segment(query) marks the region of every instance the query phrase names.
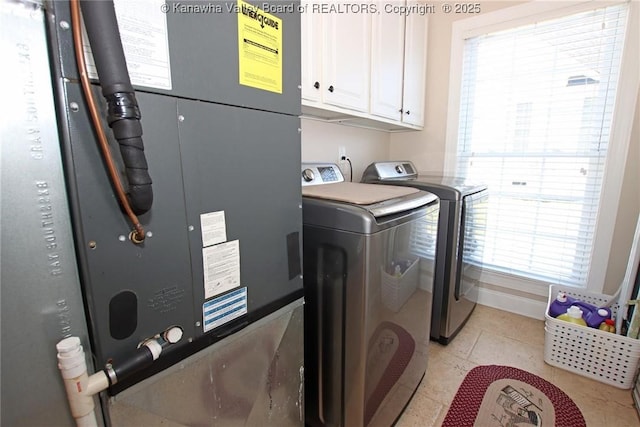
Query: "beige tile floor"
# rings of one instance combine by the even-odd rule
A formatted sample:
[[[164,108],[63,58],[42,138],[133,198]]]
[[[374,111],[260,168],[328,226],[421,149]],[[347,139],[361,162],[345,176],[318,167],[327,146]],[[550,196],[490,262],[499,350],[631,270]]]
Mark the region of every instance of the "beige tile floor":
[[[398,421],[396,427],[418,426],[423,427],[440,426],[458,388],[468,371],[476,366],[493,364],[513,366],[534,373],[559,387],[570,396],[580,409],[589,427],[623,427],[640,426],[640,420],[634,406],[630,390],[623,390],[549,365],[544,362],[544,321],[533,319],[484,306],[478,305],[464,328],[447,347],[431,341],[429,345],[430,358],[426,374],[413,398]]]

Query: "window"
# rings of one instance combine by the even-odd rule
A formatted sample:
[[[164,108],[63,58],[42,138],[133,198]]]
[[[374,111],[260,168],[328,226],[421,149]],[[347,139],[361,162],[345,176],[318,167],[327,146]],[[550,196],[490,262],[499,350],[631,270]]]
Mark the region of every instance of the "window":
[[[506,30],[490,32],[467,38],[464,43],[459,116],[457,131],[457,174],[488,184],[491,194],[488,212],[484,259],[485,268],[554,283],[586,287],[588,278],[605,165],[609,144],[620,69],[628,6],[621,4],[543,21]]]

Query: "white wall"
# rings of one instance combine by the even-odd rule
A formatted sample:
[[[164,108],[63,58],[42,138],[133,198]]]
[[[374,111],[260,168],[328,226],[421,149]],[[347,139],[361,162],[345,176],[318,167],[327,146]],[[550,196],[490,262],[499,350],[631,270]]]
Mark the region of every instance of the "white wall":
[[[624,277],[637,221],[640,214],[640,91],[636,103],[636,115],[632,132],[626,164],[613,238],[613,243],[609,257],[604,286],[604,293],[613,294],[620,285]]]
[[[337,124],[323,122],[302,118],[301,122],[302,132],[302,162],[325,162],[338,163],[338,148],[342,145],[346,150],[346,155],[350,158],[353,165],[353,182],[360,181],[363,172],[367,165],[375,161],[388,160],[388,150],[390,134],[386,132],[353,127]],[[348,172],[348,165],[346,169],[341,166],[344,173]],[[346,180],[350,178],[345,175]]]

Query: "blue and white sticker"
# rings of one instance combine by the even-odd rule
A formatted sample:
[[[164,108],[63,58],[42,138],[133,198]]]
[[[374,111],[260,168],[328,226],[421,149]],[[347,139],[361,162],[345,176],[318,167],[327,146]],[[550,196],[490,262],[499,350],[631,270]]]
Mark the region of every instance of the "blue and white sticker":
[[[247,313],[247,288],[243,287],[232,292],[206,302],[203,305],[203,325],[204,333],[230,321]]]

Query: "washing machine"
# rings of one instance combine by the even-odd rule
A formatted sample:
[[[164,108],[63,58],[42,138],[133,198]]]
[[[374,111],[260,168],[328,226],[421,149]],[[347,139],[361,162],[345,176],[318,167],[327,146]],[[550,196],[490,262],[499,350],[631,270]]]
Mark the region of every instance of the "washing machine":
[[[336,164],[302,164],[305,321],[305,402],[306,424],[312,426],[390,426],[395,422],[415,391],[425,373],[427,365],[433,284],[433,253],[435,246],[439,201],[434,194],[419,189],[346,182]]]
[[[476,306],[479,281],[482,270],[482,259],[484,248],[489,191],[485,184],[470,182],[462,178],[438,175],[419,174],[412,162],[408,161],[373,162],[364,170],[362,182],[409,187],[431,192],[440,198],[440,214],[438,224],[438,246],[436,250],[436,268],[431,326],[431,338],[445,345],[449,343],[463,327]]]

